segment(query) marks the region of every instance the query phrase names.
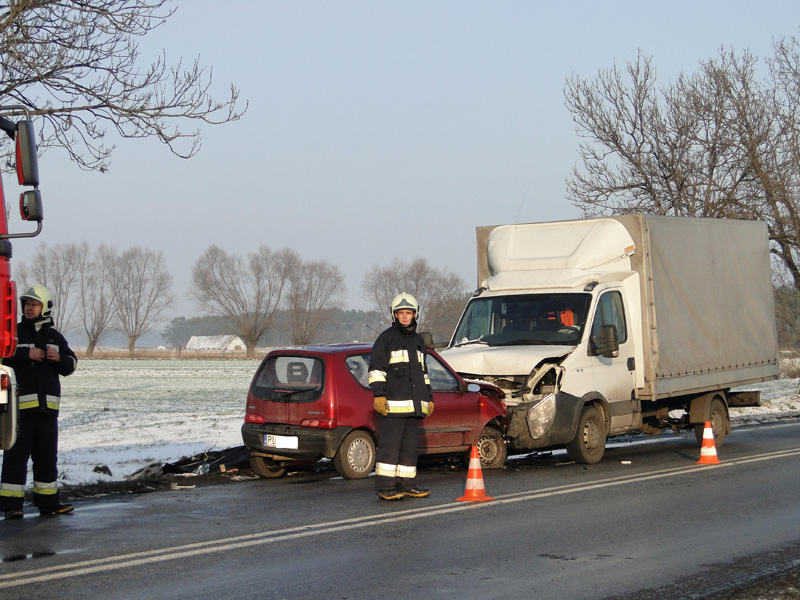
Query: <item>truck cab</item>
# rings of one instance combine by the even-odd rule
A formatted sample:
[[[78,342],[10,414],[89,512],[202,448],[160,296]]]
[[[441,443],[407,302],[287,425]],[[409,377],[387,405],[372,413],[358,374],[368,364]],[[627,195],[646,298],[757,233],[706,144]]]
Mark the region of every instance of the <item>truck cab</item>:
[[[529,450],[567,443],[572,439],[587,400],[587,389],[600,408],[600,415],[609,421],[596,431],[597,435],[630,429],[640,415],[636,401],[636,373],[635,346],[624,287],[618,284],[590,282],[577,290],[543,290],[533,293],[481,292],[471,299],[460,321],[450,344],[443,353],[466,379],[486,379],[505,391],[509,417],[508,441],[512,448]]]

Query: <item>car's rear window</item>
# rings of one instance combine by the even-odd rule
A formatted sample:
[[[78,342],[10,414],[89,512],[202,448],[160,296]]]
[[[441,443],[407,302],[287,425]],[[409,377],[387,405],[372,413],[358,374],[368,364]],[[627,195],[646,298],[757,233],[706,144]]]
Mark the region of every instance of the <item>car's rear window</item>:
[[[267,358],[261,365],[255,376],[251,389],[253,396],[260,399],[282,402],[310,402],[319,398],[322,393],[324,382],[324,362],[317,357],[301,356],[275,355]]]

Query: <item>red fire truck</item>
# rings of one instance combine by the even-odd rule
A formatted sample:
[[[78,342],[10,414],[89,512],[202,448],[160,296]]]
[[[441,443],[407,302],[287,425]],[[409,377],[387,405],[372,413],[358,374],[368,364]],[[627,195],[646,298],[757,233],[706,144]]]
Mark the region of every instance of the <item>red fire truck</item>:
[[[32,232],[10,233],[8,229],[6,196],[0,179],[0,265],[0,358],[10,357],[16,349],[17,300],[15,282],[11,279],[10,262],[12,255],[11,238],[34,237],[40,233],[42,226],[42,206],[39,182],[37,152],[34,127],[27,109],[21,106],[0,106],[0,135],[6,134],[15,144],[15,159],[18,184],[24,188],[20,195],[20,215],[23,220],[37,222],[36,230]],[[0,364],[0,451],[12,447],[16,437],[17,399],[16,381],[13,370]],[[14,121],[20,115],[25,118]]]

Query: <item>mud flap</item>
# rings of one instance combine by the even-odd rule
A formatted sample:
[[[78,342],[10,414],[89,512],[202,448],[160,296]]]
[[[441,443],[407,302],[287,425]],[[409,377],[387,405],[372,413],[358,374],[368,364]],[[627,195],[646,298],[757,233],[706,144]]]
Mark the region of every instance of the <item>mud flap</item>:
[[[0,450],[9,450],[16,440],[17,428],[17,412],[18,408],[17,389],[16,382],[13,371],[8,367],[0,364],[0,376],[8,379],[3,383],[6,383],[0,391]]]

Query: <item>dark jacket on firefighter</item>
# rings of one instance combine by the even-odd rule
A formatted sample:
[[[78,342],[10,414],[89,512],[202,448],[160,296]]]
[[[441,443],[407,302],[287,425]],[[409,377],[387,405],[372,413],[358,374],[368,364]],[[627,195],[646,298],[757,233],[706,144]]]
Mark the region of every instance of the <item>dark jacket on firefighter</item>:
[[[16,351],[13,357],[4,359],[3,363],[14,369],[20,398],[18,407],[20,411],[36,411],[57,414],[60,406],[61,386],[59,376],[68,376],[76,370],[77,358],[62,334],[52,327],[51,318],[40,319],[35,321],[23,318],[18,325],[18,342]],[[57,345],[60,357],[60,362],[34,361],[29,358],[29,351],[35,347],[46,351],[48,345]]]
[[[427,352],[424,341],[413,327],[408,331],[395,320],[392,326],[380,334],[375,343],[370,357],[369,372],[369,382],[375,397],[386,396],[388,403],[387,417],[426,417],[430,412],[430,405],[433,401],[432,392],[425,361]]]

